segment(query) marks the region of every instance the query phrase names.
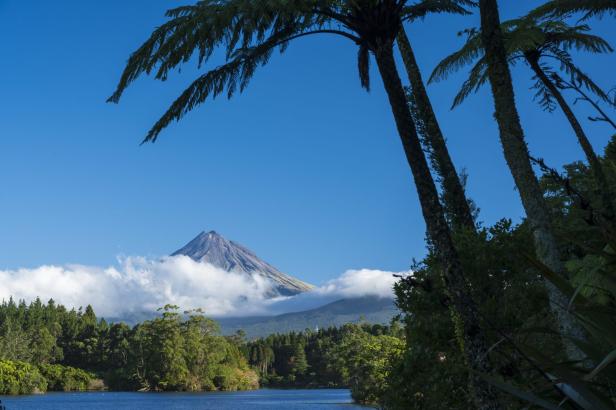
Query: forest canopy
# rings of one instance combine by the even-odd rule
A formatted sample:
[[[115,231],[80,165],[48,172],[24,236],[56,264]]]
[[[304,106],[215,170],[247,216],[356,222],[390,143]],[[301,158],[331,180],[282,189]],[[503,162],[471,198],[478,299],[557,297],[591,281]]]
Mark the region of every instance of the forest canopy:
[[[109,323],[104,319],[97,318],[92,307],[88,306],[83,310],[68,309],[51,300],[46,304],[37,299],[28,305],[23,301],[16,303],[12,299],[0,305],[0,357],[3,370],[0,374],[0,385],[4,394],[19,394],[50,390],[84,390],[103,387],[101,381],[109,388],[119,390],[165,391],[251,390],[258,386],[257,374],[251,370],[242,354],[238,340],[221,336],[216,322],[204,316],[200,310],[179,313],[177,307],[168,305],[161,309],[159,316],[131,327],[124,323]]]

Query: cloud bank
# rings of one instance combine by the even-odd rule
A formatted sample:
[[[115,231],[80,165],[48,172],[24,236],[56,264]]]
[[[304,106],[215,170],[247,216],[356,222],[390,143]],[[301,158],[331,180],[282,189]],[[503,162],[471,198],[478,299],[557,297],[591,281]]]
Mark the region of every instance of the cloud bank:
[[[345,272],[339,277],[329,281],[324,285],[316,289],[315,292],[326,295],[339,295],[343,297],[358,297],[368,295],[382,297],[392,297],[393,293],[393,287],[397,279],[394,272],[390,272],[378,270],[362,269],[360,270],[349,270]]]
[[[128,257],[119,259],[117,265],[105,268],[92,266],[74,265],[59,266],[47,265],[31,269],[0,270],[0,299],[6,300],[10,297],[30,301],[39,296],[44,302],[52,298],[63,305],[76,308],[91,304],[99,316],[119,318],[151,312],[167,303],[177,305],[184,309],[203,308],[207,314],[215,317],[265,315],[301,309],[298,307],[310,300],[313,304],[341,298],[366,296],[393,297],[394,272],[364,269],[348,271],[311,292],[293,297],[270,299],[265,296],[274,287],[271,282],[257,275],[250,277],[236,273],[230,273],[206,263],[196,262],[186,256],[174,256],[154,260],[142,257]]]

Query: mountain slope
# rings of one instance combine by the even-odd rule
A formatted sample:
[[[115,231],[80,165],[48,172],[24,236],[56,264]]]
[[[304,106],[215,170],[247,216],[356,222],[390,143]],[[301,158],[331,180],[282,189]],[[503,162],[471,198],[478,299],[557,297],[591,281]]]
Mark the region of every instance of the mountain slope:
[[[274,282],[275,288],[270,297],[279,296],[289,296],[311,290],[313,286],[281,272],[271,265],[257,257],[252,251],[237,243],[228,240],[213,230],[209,232],[202,232],[182,248],[173,253],[172,256],[179,255],[185,255],[199,262],[205,262],[230,272],[240,273],[248,275],[258,275]]]
[[[392,299],[373,296],[362,297],[338,300],[317,308],[299,312],[287,313],[275,316],[263,317],[221,318],[217,319],[221,326],[223,334],[231,334],[241,329],[245,331],[249,338],[263,337],[273,333],[281,333],[293,331],[302,331],[306,329],[324,328],[332,326],[340,326],[347,323],[356,323],[360,321],[365,321],[369,323],[387,323],[399,313]]]

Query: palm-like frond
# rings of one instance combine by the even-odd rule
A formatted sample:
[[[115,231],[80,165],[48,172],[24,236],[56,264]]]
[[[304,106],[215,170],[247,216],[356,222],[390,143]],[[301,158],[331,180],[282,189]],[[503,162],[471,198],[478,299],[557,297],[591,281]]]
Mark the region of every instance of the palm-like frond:
[[[325,33],[341,35],[351,40],[359,46],[357,63],[361,85],[366,89],[370,87],[369,70],[370,54],[381,42],[373,40],[372,36],[389,36],[388,41],[393,42],[402,21],[421,18],[431,13],[446,12],[468,14],[467,8],[476,4],[471,0],[422,0],[407,6],[407,0],[202,0],[193,5],[178,7],[167,11],[166,15],[170,20],[153,31],[149,39],[131,55],[115,91],[107,101],[118,102],[126,88],[141,75],[152,75],[157,79],[164,81],[171,71],[190,61],[196,61],[198,68],[208,63],[216,49],[225,50],[225,63],[201,75],[179,96],[149,132],[144,141],[155,141],[161,131],[172,122],[179,120],[188,112],[209,98],[214,98],[224,92],[230,97],[237,91],[243,91],[258,67],[266,63],[275,49],[284,51],[291,40],[307,35]]]
[[[550,21],[540,24],[539,27],[545,35],[545,43],[551,45],[557,45],[565,50],[573,50],[594,53],[605,53],[614,51],[611,45],[604,39],[598,36],[589,33],[590,27],[586,25],[582,25],[570,26],[561,21]]]
[[[472,13],[467,8],[476,6],[476,2],[471,0],[424,0],[417,3],[404,7],[405,20],[415,20],[423,18],[430,14],[445,13],[468,15]]]
[[[227,63],[207,72],[196,79],[174,102],[148,133],[144,141],[155,141],[160,132],[173,121],[180,120],[184,115],[209,97],[214,98],[225,91],[229,98],[238,90],[243,91],[252,77],[257,67],[267,63],[274,49],[284,50],[290,40],[303,35],[324,32],[342,34],[356,41],[356,37],[343,31],[327,28],[331,24],[330,19],[312,11],[322,1],[284,0],[203,0],[194,5],[175,8],[165,14],[172,19],[155,30],[150,37],[130,58],[114,93],[107,101],[118,102],[124,90],[141,75],[154,73],[155,78],[164,81],[170,71],[196,56],[198,67],[207,62],[215,49],[221,48],[226,51]],[[362,84],[368,85],[368,54],[364,53],[360,64]]]
[[[570,26],[561,20],[548,20],[540,21],[530,18],[523,18],[503,22],[501,26],[509,61],[513,63],[520,59],[524,59],[527,53],[532,53],[540,59],[554,60],[567,75],[575,77],[579,83],[603,100],[609,99],[605,92],[575,65],[569,52],[572,50],[596,53],[604,53],[613,51],[612,47],[601,37],[588,33],[589,27],[585,25]],[[478,31],[474,29],[469,29],[464,32],[468,36],[467,41],[460,49],[444,59],[437,65],[432,74],[429,81],[439,81],[468,65],[474,64],[460,90],[455,97],[452,108],[460,104],[471,94],[479,90],[487,80],[483,46]],[[536,98],[544,108],[552,110],[553,105],[551,99],[546,95],[550,92],[542,86],[536,84],[537,94]],[[552,72],[551,66],[542,64],[548,71]]]
[[[165,113],[155,124],[148,133],[143,142],[154,142],[162,130],[168,126],[171,122],[180,120],[187,113],[210,97],[214,98],[226,91],[227,97],[231,98],[237,90],[243,91],[259,65],[266,64],[275,48],[290,35],[292,30],[290,29],[286,32],[278,33],[257,46],[237,51],[232,60],[221,66],[209,71],[195,80],[172,104]]]
[[[451,74],[460,70],[483,56],[484,52],[482,43],[477,31],[473,29],[469,29],[459,34],[466,33],[468,37],[466,42],[461,49],[451,54],[440,62],[433,71],[429,79],[429,82],[434,82],[444,80]]]
[[[470,71],[469,76],[464,82],[461,88],[455,97],[452,105],[452,109],[461,104],[470,94],[475,93],[484,85],[486,84],[489,79],[487,71],[487,64],[484,57],[481,57]]]
[[[359,48],[358,53],[358,70],[362,87],[363,87],[367,90],[370,90],[369,63],[370,61],[369,50],[367,46],[362,44]]]
[[[553,94],[541,80],[535,76],[535,82],[532,87],[535,91],[533,98],[539,105],[544,111],[551,112],[555,111],[557,107],[557,102]],[[551,77],[553,82],[558,77],[548,65],[542,64],[541,67],[548,77]]]
[[[576,65],[569,61],[562,59],[560,67],[562,71],[568,74],[569,78],[576,82],[580,87],[586,89],[603,101],[609,104],[610,102],[610,96],[599,86],[584,72]],[[552,78],[555,83],[560,89],[560,78],[556,76]]]
[[[306,12],[310,2],[277,0],[230,0],[222,2],[217,0],[202,0],[194,5],[180,7],[167,11],[166,16],[171,19],[153,32],[148,40],[131,55],[114,94],[109,98],[109,102],[118,102],[124,90],[142,74],[151,74],[155,69],[155,79],[165,80],[171,70],[188,61],[196,54],[199,67],[209,59],[216,48],[224,46],[228,57],[237,47],[246,48],[253,42],[261,42],[269,34],[283,30],[291,26],[320,26],[323,21],[319,16]]]
[[[581,20],[586,20],[592,17],[601,17],[606,14],[610,14],[616,17],[616,0],[551,0],[532,11],[529,15],[534,18],[551,17],[562,17],[577,13],[583,13]]]

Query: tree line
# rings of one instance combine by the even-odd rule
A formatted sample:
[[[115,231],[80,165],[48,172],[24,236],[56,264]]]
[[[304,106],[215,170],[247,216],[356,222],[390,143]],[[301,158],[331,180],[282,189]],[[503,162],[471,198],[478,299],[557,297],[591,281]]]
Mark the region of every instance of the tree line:
[[[80,391],[98,389],[153,391],[223,391],[253,389],[262,386],[281,388],[351,388],[354,400],[363,403],[376,403],[388,387],[388,376],[404,351],[404,330],[397,320],[388,325],[362,323],[311,331],[274,334],[257,340],[247,340],[241,331],[231,336],[221,337],[217,323],[198,310],[180,312],[176,306],[168,305],[160,309],[157,317],[131,327],[124,323],[109,323],[103,318],[97,318],[92,307],[69,310],[51,300],[46,305],[38,298],[29,304],[24,301],[17,303],[11,299],[0,304],[0,394],[27,394],[49,391]]]
[[[150,74],[161,80],[195,56],[200,66],[206,66],[215,49],[227,51],[225,64],[206,70],[176,99],[146,135],[144,142],[154,142],[167,125],[181,118],[209,98],[244,90],[257,68],[264,66],[276,49],[282,51],[295,40],[312,35],[344,37],[358,48],[357,64],[361,86],[370,89],[370,61],[375,60],[419,199],[426,226],[429,254],[397,288],[398,303],[406,314],[407,346],[400,365],[407,370],[399,385],[409,389],[416,370],[430,380],[430,386],[410,392],[402,408],[443,408],[434,404],[443,399],[453,408],[503,409],[520,407],[523,401],[542,408],[609,409],[615,406],[613,377],[615,356],[614,267],[616,252],[614,165],[611,150],[602,157],[596,153],[571,100],[585,102],[597,113],[588,119],[602,124],[613,134],[616,125],[607,112],[616,106],[616,91],[604,92],[573,59],[578,52],[612,53],[609,42],[591,33],[589,23],[595,18],[610,18],[616,16],[616,0],[549,0],[515,20],[501,22],[497,0],[355,0],[351,1],[305,0],[206,0],[167,11],[167,19],[130,57],[110,102],[118,102],[124,90],[141,75]],[[463,178],[458,174],[425,86],[406,28],[439,12],[479,16],[480,26],[466,31],[467,43],[457,52],[443,60],[429,79],[436,81],[470,64],[469,76],[454,101],[454,106],[484,85],[489,84],[500,143],[527,218],[517,227],[504,220],[489,228],[480,225],[476,206],[466,195]],[[581,161],[558,171],[529,150],[517,106],[510,64],[525,63],[535,81],[536,99],[545,111],[561,110],[580,146]],[[401,55],[405,86],[394,56],[395,49]],[[448,341],[436,352],[433,340]],[[398,404],[378,399],[384,407],[395,408]],[[427,369],[419,358],[424,357],[431,366]],[[426,306],[443,307],[432,312]],[[491,121],[488,115],[477,120]]]
[[[238,340],[221,336],[216,322],[204,316],[200,310],[180,312],[176,306],[166,305],[157,317],[131,327],[125,323],[109,323],[104,319],[98,319],[91,306],[77,310],[58,305],[52,300],[45,304],[38,298],[29,304],[11,299],[0,304],[0,394],[25,394],[38,391],[55,390],[63,391],[108,388],[117,390],[166,391],[199,391],[252,389],[258,387],[258,376],[249,366],[240,349],[241,345]]]
[[[348,388],[352,386],[363,386],[353,388],[353,395],[356,400],[363,403],[373,403],[376,396],[368,392],[379,387],[370,381],[377,378],[384,381],[390,359],[399,356],[404,347],[404,332],[398,321],[394,321],[391,325],[361,323],[357,324],[351,323],[338,327],[281,334],[274,334],[246,343],[243,350],[251,366],[259,373],[261,384],[269,387],[322,388]]]

